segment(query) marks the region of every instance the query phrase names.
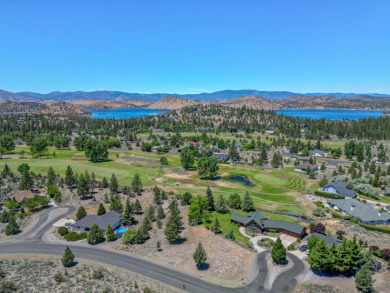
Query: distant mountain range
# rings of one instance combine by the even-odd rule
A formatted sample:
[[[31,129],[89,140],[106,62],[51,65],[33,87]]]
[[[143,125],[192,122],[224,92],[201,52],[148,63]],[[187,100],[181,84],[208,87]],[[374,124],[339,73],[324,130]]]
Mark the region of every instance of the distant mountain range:
[[[121,101],[142,100],[150,102],[156,102],[166,96],[173,95],[185,99],[189,99],[199,101],[204,101],[229,100],[240,97],[249,96],[260,96],[270,100],[283,100],[295,96],[334,96],[335,98],[363,96],[362,95],[374,97],[390,97],[390,95],[373,93],[368,94],[354,93],[308,93],[304,94],[285,91],[269,91],[247,90],[226,90],[209,93],[189,94],[155,93],[156,94],[133,93],[129,93],[117,91],[96,91],[86,92],[82,91],[68,92],[60,92],[58,91],[46,94],[27,92],[14,93],[0,90],[0,101],[31,102],[37,102],[45,100],[68,101],[97,99],[100,100],[114,100]]]
[[[367,95],[337,93],[329,94],[297,94],[290,92],[243,90],[229,90],[210,93],[178,95],[158,94],[134,94],[121,92],[105,91],[83,92],[55,92],[47,94],[40,94],[28,92],[14,93],[0,90],[0,113],[21,112],[32,112],[64,114],[79,115],[85,115],[88,110],[97,110],[126,109],[138,108],[161,109],[179,109],[192,105],[219,105],[236,108],[244,106],[256,109],[274,110],[285,109],[355,109],[378,110],[390,110],[390,95],[371,94]]]

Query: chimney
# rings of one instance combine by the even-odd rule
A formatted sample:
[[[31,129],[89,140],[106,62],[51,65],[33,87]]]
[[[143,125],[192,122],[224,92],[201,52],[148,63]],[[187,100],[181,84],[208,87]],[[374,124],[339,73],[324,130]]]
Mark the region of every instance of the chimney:
[[[263,218],[261,218],[260,221],[261,226],[263,226]]]

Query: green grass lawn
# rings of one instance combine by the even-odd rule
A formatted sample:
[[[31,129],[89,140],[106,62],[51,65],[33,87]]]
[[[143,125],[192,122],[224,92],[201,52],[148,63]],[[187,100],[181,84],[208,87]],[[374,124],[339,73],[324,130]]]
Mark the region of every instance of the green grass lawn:
[[[86,171],[95,173],[97,179],[110,178],[114,172],[121,185],[130,185],[135,173],[139,174],[145,188],[158,184],[168,188],[176,193],[183,193],[188,191],[195,195],[200,194],[204,195],[209,185],[216,196],[220,194],[227,198],[232,193],[237,193],[243,196],[247,191],[245,185],[230,181],[224,181],[235,185],[223,185],[216,181],[203,180],[199,178],[197,171],[186,171],[187,177],[165,177],[163,172],[173,168],[181,168],[179,156],[165,155],[170,164],[161,171],[159,161],[162,155],[137,151],[122,151],[110,150],[109,158],[107,162],[94,163],[86,159],[84,151],[70,150],[57,150],[53,147],[49,147],[49,153],[55,152],[57,157],[32,158],[29,154],[29,148],[25,146],[17,146],[12,155],[4,155],[0,162],[0,170],[7,164],[17,174],[17,167],[23,163],[27,163],[35,173],[47,174],[48,167],[52,167],[56,173],[64,177],[68,164],[77,174]],[[300,176],[292,173],[293,168],[287,168],[280,170],[268,171],[247,166],[219,165],[220,169],[219,174],[245,174],[257,186],[248,190],[254,201],[256,208],[272,208],[282,211],[292,211],[302,213],[306,213],[304,206],[298,204],[300,199],[288,194],[298,194],[306,188],[306,180]],[[149,164],[132,164],[130,158],[145,159]],[[164,179],[171,185],[159,183],[150,179],[151,177]],[[25,158],[21,158],[16,154],[22,150],[26,151]],[[175,186],[178,181],[179,186]]]

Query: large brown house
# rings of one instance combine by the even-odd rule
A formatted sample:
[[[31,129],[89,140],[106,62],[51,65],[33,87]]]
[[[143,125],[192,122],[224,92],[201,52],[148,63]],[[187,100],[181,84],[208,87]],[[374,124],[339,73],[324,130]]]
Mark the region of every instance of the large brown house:
[[[302,226],[297,224],[291,223],[281,220],[268,220],[266,215],[258,211],[253,212],[249,212],[247,216],[242,215],[234,212],[231,216],[230,221],[245,227],[249,231],[257,233],[261,233],[268,232],[271,230],[275,230],[275,232],[281,233],[298,238],[303,237],[306,233],[306,228]]]

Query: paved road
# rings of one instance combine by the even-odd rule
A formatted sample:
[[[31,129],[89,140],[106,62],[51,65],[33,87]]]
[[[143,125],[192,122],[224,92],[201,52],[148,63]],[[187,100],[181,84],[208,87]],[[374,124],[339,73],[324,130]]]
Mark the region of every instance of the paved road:
[[[185,291],[205,293],[214,292],[218,293],[229,292],[233,293],[250,292],[285,292],[290,285],[294,284],[296,277],[303,272],[304,268],[302,261],[292,254],[287,254],[293,263],[293,268],[281,274],[275,281],[271,290],[265,290],[263,286],[266,279],[267,273],[266,259],[271,252],[263,252],[257,256],[257,266],[258,272],[252,283],[244,287],[236,288],[227,288],[215,285],[173,269],[168,268],[133,256],[126,254],[104,250],[96,246],[85,246],[68,243],[76,257],[76,262],[78,257],[87,259],[120,267],[140,274],[162,282]],[[66,216],[74,213],[75,208],[68,206],[60,206],[62,207],[50,208],[40,213],[27,231],[17,237],[0,243],[0,254],[27,254],[25,253],[63,255],[65,245],[48,243],[44,241],[45,234],[49,233],[53,223]]]

